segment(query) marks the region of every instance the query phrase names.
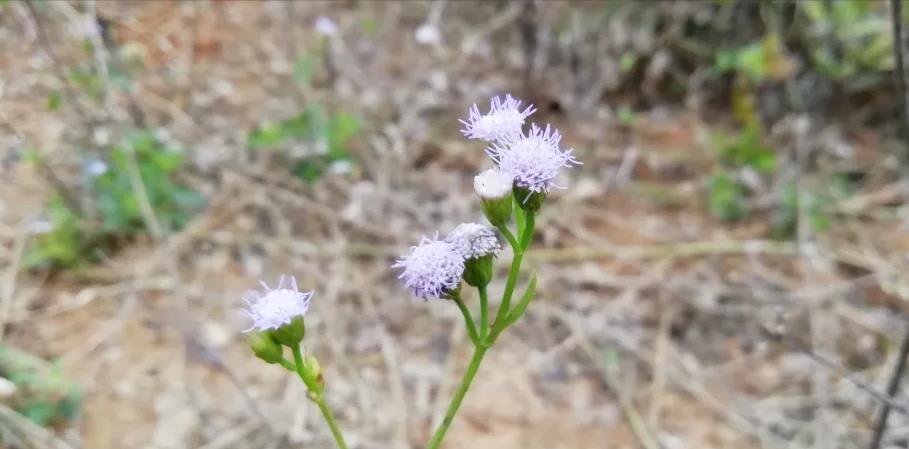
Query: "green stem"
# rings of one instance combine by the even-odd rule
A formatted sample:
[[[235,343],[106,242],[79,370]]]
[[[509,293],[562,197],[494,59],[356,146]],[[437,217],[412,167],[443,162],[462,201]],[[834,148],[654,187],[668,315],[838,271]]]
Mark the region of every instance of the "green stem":
[[[503,298],[498,310],[495,321],[493,325],[491,333],[484,343],[491,345],[494,343],[498,336],[509,324],[507,317],[509,316],[511,300],[513,296],[525,250],[531,242],[535,226],[535,213],[528,211],[525,215],[525,220],[523,232],[520,236],[520,240],[517,245],[513,245],[514,256],[507,280]]]
[[[476,345],[470,363],[458,388],[450,403],[443,419],[426,448],[428,449],[437,449],[440,445],[460,406],[476,374],[488,347],[481,345]]]
[[[504,325],[506,317],[510,308],[510,304],[519,274],[524,252],[519,248],[515,248],[514,256],[512,262],[509,272],[503,297],[498,309],[493,327],[493,335],[497,334],[496,330]]]
[[[531,242],[533,236],[535,225],[535,212],[527,211],[525,219],[525,231],[521,237],[521,245],[522,251],[526,251],[526,250]]]
[[[339,449],[348,449],[342,433],[331,411],[321,394],[312,400],[317,404],[324,417],[325,420],[329,427]]]
[[[296,373],[297,371],[295,364],[287,360],[282,358],[279,364],[288,370]]]
[[[489,333],[488,318],[488,300],[487,285],[482,285],[478,287],[478,289],[480,300],[480,319],[479,340],[484,341]]]
[[[480,341],[476,326],[469,309],[464,303],[459,293],[451,299],[457,304],[457,305],[463,315],[466,327],[471,340],[476,346]]]
[[[518,243],[516,238],[508,228],[507,225],[502,225],[497,227],[504,236],[509,243],[512,248],[518,248]]]
[[[347,449],[347,446],[339,427],[321,392],[316,387],[313,383],[319,381],[316,379],[311,379],[305,374],[302,353],[299,345],[291,347],[294,358],[296,372],[307,387],[309,391],[309,399],[316,403],[330,429],[330,430],[339,449]]]

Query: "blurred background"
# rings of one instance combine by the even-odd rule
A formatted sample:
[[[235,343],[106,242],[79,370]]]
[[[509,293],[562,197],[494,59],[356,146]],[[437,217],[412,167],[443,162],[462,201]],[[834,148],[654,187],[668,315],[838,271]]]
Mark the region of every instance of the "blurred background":
[[[897,393],[909,298],[906,118],[898,76],[892,10],[909,8],[897,0],[602,2],[506,1],[0,1],[0,446],[12,448],[331,448],[331,438],[298,379],[253,357],[240,333],[248,324],[238,312],[242,292],[286,272],[317,293],[308,317],[307,349],[321,359],[331,401],[353,447],[406,449],[424,446],[466,364],[470,349],[457,309],[444,301],[419,302],[400,286],[389,264],[422,234],[450,231],[458,222],[483,220],[471,186],[474,175],[491,164],[481,143],[461,137],[458,120],[475,101],[485,110],[491,95],[511,93],[539,107],[532,121],[556,125],[584,165],[567,172],[541,214],[529,265],[539,273],[538,297],[523,320],[503,336],[484,364],[444,447],[453,448],[880,448],[909,446],[909,397]]]

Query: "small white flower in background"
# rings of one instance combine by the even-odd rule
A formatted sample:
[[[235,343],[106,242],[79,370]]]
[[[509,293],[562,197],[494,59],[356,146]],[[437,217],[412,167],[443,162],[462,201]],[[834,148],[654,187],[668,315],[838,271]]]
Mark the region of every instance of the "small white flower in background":
[[[89,161],[85,164],[84,169],[86,176],[90,178],[94,178],[102,175],[106,173],[108,169],[108,165],[102,160],[98,159],[94,159]]]
[[[427,22],[420,25],[415,32],[415,40],[419,43],[425,45],[433,45],[439,43],[441,40],[441,35],[437,27],[432,24]]]
[[[509,175],[500,171],[495,168],[491,168],[482,172],[474,178],[474,188],[476,193],[483,199],[488,199],[493,200],[503,198],[511,194],[513,186],[513,178]]]
[[[498,95],[490,100],[490,111],[486,114],[481,114],[476,103],[470,108],[467,120],[459,120],[465,126],[461,131],[463,135],[471,139],[479,139],[491,142],[500,142],[508,138],[521,134],[525,119],[537,111],[531,103],[521,111],[522,101],[514,98],[510,94],[505,96],[503,101]]]
[[[298,317],[303,317],[308,311],[313,292],[303,292],[299,291],[295,278],[282,275],[276,288],[272,289],[262,280],[263,291],[251,290],[246,292],[242,297],[249,307],[243,311],[253,320],[252,326],[245,332],[254,331],[264,331],[272,329],[277,329]]]
[[[487,153],[496,163],[500,171],[512,176],[516,185],[534,192],[548,192],[551,187],[561,188],[553,183],[561,167],[568,167],[582,164],[574,158],[572,149],[564,150],[560,149],[561,134],[548,125],[543,129],[534,124],[528,134],[511,135],[500,144],[495,144],[487,149]]]
[[[44,219],[39,219],[31,222],[28,227],[28,231],[32,234],[43,234],[51,232],[54,228],[52,224],[48,220]]]
[[[476,223],[463,223],[459,225],[446,236],[445,240],[453,245],[454,249],[465,259],[473,259],[492,255],[493,256],[497,255],[501,248],[495,233],[492,229],[484,225]]]
[[[392,267],[404,269],[399,277],[407,288],[411,289],[415,295],[424,299],[435,298],[440,298],[448,291],[458,287],[464,270],[464,259],[451,243],[435,238],[430,238],[423,236],[418,246],[411,247],[410,254],[400,257]]]
[[[319,34],[327,37],[336,35],[338,32],[338,28],[335,22],[331,19],[325,16],[320,16],[316,18],[314,25],[315,31]]]

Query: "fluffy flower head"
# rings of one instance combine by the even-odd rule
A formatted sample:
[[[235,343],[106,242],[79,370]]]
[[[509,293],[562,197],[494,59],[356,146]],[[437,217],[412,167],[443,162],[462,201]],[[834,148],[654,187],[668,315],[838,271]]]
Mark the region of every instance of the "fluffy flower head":
[[[264,281],[260,281],[263,288],[263,291],[251,290],[246,292],[242,297],[249,307],[243,311],[253,320],[252,326],[246,332],[254,330],[261,331],[277,329],[298,317],[303,317],[308,311],[313,292],[303,292],[299,291],[295,278],[282,275],[276,288],[272,289]]]
[[[424,236],[418,245],[411,247],[410,254],[402,256],[392,267],[404,269],[399,277],[407,288],[411,289],[416,296],[426,299],[442,297],[447,291],[457,288],[460,282],[464,269],[464,259],[451,243],[437,238],[428,238]]]
[[[474,189],[479,196],[484,199],[501,199],[511,194],[513,185],[513,178],[509,175],[495,168],[491,168],[482,172],[474,178]]]
[[[453,245],[454,249],[465,259],[477,258],[490,255],[496,255],[501,249],[495,233],[491,228],[477,223],[462,223],[449,233],[445,240]]]
[[[487,152],[497,164],[500,171],[512,177],[517,185],[534,192],[548,192],[551,187],[561,187],[554,183],[560,168],[581,164],[573,156],[573,150],[560,150],[561,134],[547,125],[545,129],[533,124],[529,133],[510,137],[501,143],[488,148]]]
[[[461,131],[463,135],[471,139],[479,139],[491,142],[498,142],[510,136],[521,134],[525,119],[537,111],[531,103],[521,111],[522,101],[514,98],[510,95],[505,95],[504,100],[497,96],[492,98],[490,102],[490,111],[486,114],[481,114],[476,103],[470,108],[467,120],[459,120],[465,126]]]

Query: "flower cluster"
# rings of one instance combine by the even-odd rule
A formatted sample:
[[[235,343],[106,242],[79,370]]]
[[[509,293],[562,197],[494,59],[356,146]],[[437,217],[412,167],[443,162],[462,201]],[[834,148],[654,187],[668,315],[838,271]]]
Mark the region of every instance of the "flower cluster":
[[[537,193],[547,193],[553,187],[561,187],[554,183],[560,168],[581,164],[575,157],[572,149],[564,150],[560,148],[561,134],[549,125],[542,127],[532,123],[529,131],[525,133],[523,127],[525,119],[537,111],[532,104],[521,110],[522,101],[506,94],[504,101],[495,96],[491,101],[490,111],[484,115],[480,113],[476,104],[469,109],[467,120],[460,120],[464,127],[461,132],[469,138],[487,140],[490,144],[486,151],[496,164],[501,179],[510,178],[515,186]],[[495,182],[484,172],[482,181],[478,178],[475,182],[475,188],[482,198],[491,188],[487,186]]]
[[[242,297],[249,307],[243,311],[252,319],[252,326],[245,332],[276,330],[298,318],[302,318],[308,311],[313,292],[300,292],[295,277],[286,277],[282,274],[276,288],[272,289],[265,282],[261,282],[264,291],[251,290],[246,292]]]

